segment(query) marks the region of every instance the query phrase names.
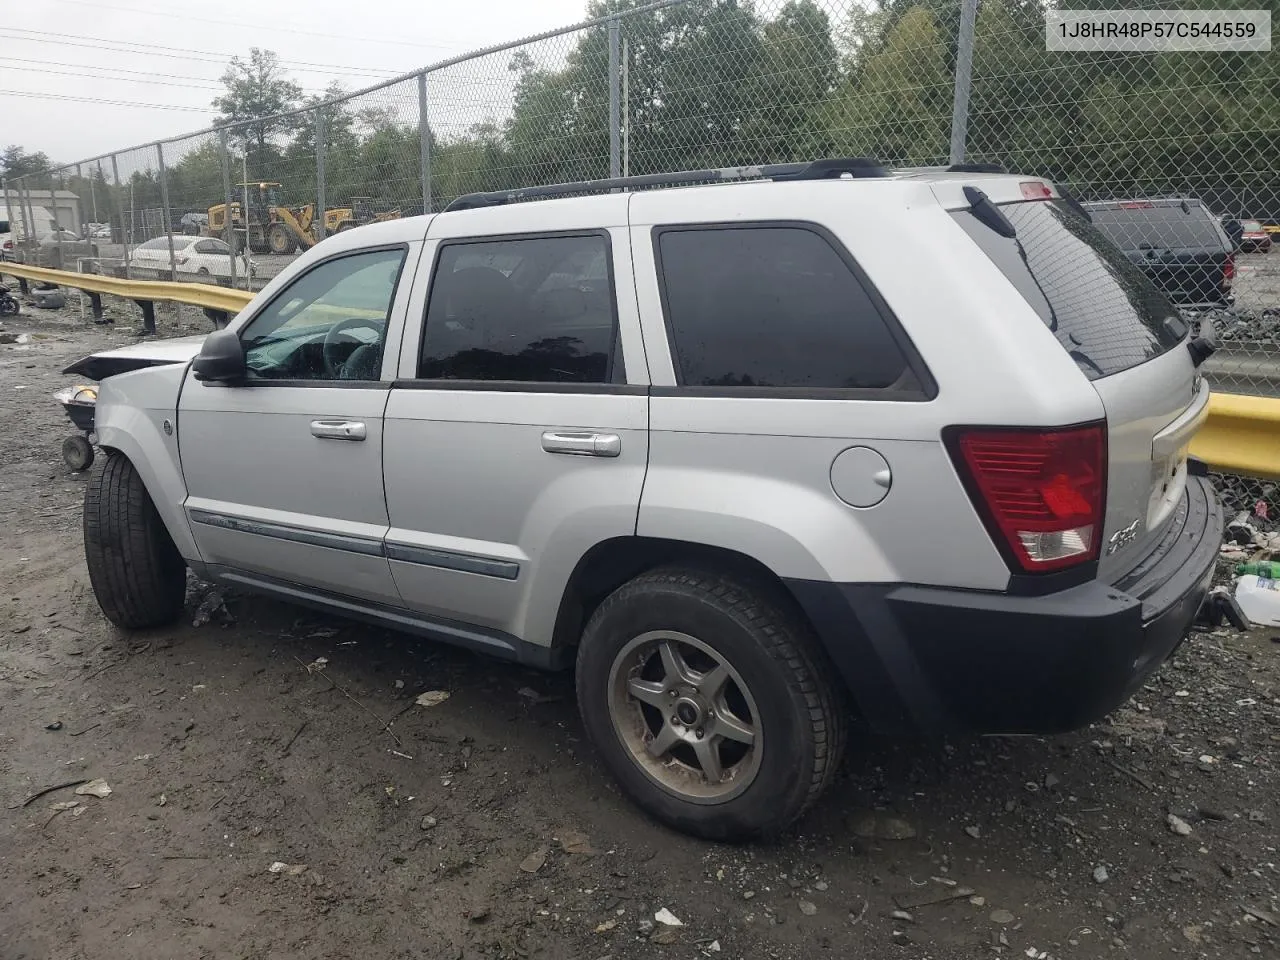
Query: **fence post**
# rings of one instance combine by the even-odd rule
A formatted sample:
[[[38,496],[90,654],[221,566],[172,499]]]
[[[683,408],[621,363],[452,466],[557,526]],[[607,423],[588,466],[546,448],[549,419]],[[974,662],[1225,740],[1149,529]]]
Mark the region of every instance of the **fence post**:
[[[317,240],[324,241],[326,234],[326,164],[326,120],[324,107],[316,107],[315,137],[317,190],[317,210],[314,222],[318,229],[314,231]]]
[[[223,185],[224,220],[223,239],[231,251],[230,258],[230,283],[232,288],[236,287],[237,273],[237,255],[232,213],[233,194],[232,196],[230,161],[228,149],[228,138],[227,131],[224,127],[219,129],[219,153]]]
[[[131,260],[129,247],[132,237],[132,222],[126,225],[124,195],[119,175],[117,155],[111,154],[111,165],[118,213],[124,254],[125,278],[131,278]]]
[[[630,93],[630,61],[629,38],[623,36],[622,43],[622,143],[622,177],[630,177],[630,126],[631,116]]]
[[[609,178],[616,178],[620,176],[621,165],[620,132],[620,101],[621,97],[620,84],[621,79],[619,66],[620,22],[615,17],[608,22],[609,120],[609,134],[610,138],[609,157]]]
[[[26,197],[27,216],[25,236],[27,250],[25,256],[27,262],[37,259],[39,238],[35,221],[34,206],[31,197],[31,191],[27,177],[23,177],[23,186]]]
[[[77,221],[76,225],[79,232],[87,238],[87,232],[85,228],[85,221],[83,217],[83,211],[80,209],[79,202],[83,198],[77,195],[77,203],[76,207],[77,215]],[[75,166],[75,176],[78,183],[78,189],[83,190],[83,183],[82,164],[78,162]]]
[[[170,266],[171,270],[170,279],[176,281],[176,257],[173,240],[171,215],[167,183],[167,175],[164,160],[162,144],[157,142],[156,146],[163,225],[168,244]]]
[[[58,194],[61,190],[64,182],[63,174],[61,168],[57,171],[57,180],[50,179],[51,206],[54,219],[55,240],[58,260],[57,269],[66,271],[67,267],[63,253],[63,247],[62,228],[60,220],[58,204]]]
[[[962,0],[960,25],[957,40],[957,54],[949,160],[953,165],[965,161],[972,68],[977,0]]]
[[[420,151],[420,165],[421,187],[423,202],[423,214],[432,213],[431,177],[430,136],[428,114],[427,85],[427,73],[424,71],[418,75]]]

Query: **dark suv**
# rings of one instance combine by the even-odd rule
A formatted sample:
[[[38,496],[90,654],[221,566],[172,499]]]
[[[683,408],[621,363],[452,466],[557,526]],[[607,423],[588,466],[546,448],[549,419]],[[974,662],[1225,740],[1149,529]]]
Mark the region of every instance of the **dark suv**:
[[[1137,265],[1176,303],[1184,305],[1229,305],[1233,300],[1232,287],[1235,275],[1234,246],[1219,222],[1198,199],[1156,199],[1152,200],[1111,200],[1084,204],[1098,230],[1120,249]]]

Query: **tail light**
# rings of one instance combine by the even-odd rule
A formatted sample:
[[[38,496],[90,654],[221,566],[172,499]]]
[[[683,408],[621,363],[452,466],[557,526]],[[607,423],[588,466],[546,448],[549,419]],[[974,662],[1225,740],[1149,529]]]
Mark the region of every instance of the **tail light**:
[[[1223,273],[1223,287],[1232,286],[1236,273],[1235,258],[1234,254],[1228,254],[1224,264]]]
[[[954,428],[949,437],[951,453],[988,531],[1015,570],[1031,573],[1057,570],[1098,558],[1103,527],[1106,479],[1106,431],[1101,423],[1048,431],[1007,428]]]

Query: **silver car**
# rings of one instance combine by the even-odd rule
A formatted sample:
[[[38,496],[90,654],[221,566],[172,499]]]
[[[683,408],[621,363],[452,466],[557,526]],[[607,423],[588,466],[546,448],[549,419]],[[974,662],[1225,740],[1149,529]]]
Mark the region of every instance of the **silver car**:
[[[1222,509],[1187,444],[1206,415],[1208,390],[1196,369],[1209,351],[1135,266],[1045,181],[969,170],[885,171],[866,161],[827,161],[463,197],[442,214],[366,226],[323,241],[272,280],[226,329],[199,340],[145,344],[87,358],[71,370],[102,381],[95,428],[105,451],[85,494],[85,549],[93,589],[107,618],[128,629],[164,624],[181,614],[187,568],[199,576],[548,669],[574,666],[583,724],[622,789],[659,820],[717,840],[774,833],[798,818],[832,780],[852,714],[885,728],[1051,733],[1088,724],[1124,701],[1178,646],[1208,588],[1222,528]]]

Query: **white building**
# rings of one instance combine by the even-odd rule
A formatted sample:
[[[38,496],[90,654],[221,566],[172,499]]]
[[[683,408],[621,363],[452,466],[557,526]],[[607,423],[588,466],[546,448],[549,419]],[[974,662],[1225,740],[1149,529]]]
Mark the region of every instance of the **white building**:
[[[71,191],[28,190],[21,193],[11,188],[3,198],[4,202],[0,207],[10,223],[20,223],[25,220],[20,209],[27,204],[31,206],[37,235],[46,235],[53,230],[53,223],[79,236],[84,234],[85,222],[82,215],[79,196]]]

